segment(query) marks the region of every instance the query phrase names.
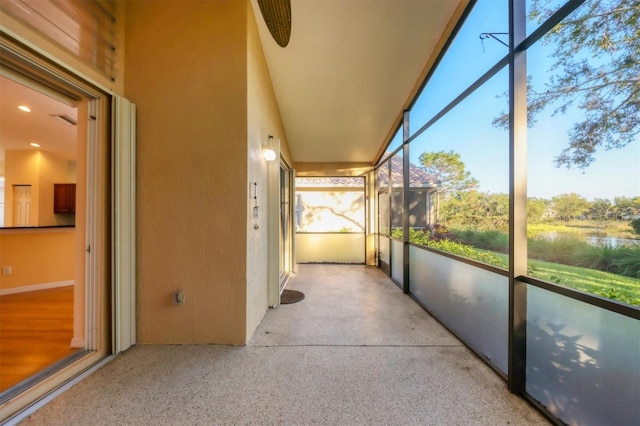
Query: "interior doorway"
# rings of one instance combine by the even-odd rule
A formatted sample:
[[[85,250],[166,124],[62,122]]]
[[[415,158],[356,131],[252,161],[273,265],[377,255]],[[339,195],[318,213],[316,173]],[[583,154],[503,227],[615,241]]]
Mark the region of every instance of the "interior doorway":
[[[55,185],[64,184],[73,189],[75,197],[76,186],[84,187],[86,174],[77,170],[86,170],[87,126],[78,125],[78,116],[87,116],[87,103],[67,96],[22,75],[5,71],[0,79],[0,90],[3,95],[0,100],[0,148],[3,164],[0,174],[8,187],[13,189],[5,194],[9,200],[3,206],[12,211],[2,211],[6,221],[0,229],[0,260],[4,269],[0,281],[0,398],[10,396],[56,365],[84,351],[83,339],[74,332],[74,316],[84,316],[84,300],[77,300],[77,294],[84,294],[85,274],[76,260],[84,247],[79,235],[85,232],[75,228],[75,214],[85,215],[85,205],[75,203],[62,214],[56,210]]]
[[[389,276],[391,273],[390,259],[391,249],[390,226],[389,193],[388,189],[378,193],[378,201],[377,205],[378,209],[378,221],[377,219],[378,228],[377,232],[378,238],[377,260],[379,268]]]
[[[109,257],[111,242],[109,224],[110,194],[110,96],[51,63],[37,58],[32,52],[3,36],[0,41],[0,173],[4,183],[3,222],[0,228],[0,365],[0,422],[101,360],[111,351],[110,340]],[[55,188],[65,188],[64,198]]]
[[[31,212],[31,185],[13,185],[14,211],[13,215],[15,223],[15,227],[26,227],[31,226],[31,222],[30,218]]]

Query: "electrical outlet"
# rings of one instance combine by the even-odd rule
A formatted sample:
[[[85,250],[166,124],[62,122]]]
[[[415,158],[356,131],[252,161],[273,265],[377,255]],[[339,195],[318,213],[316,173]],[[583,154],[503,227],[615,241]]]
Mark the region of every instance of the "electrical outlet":
[[[180,304],[184,303],[185,298],[183,290],[178,290],[174,292],[173,297],[173,303],[177,305]]]
[[[2,275],[11,275],[12,273],[12,267],[10,266],[3,266],[2,269]]]

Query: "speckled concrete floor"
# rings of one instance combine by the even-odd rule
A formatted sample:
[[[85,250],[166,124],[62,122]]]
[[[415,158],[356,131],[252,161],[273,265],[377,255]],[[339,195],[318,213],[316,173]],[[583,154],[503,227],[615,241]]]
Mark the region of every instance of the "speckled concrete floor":
[[[544,417],[522,400],[509,393],[504,382],[445,329],[428,315],[377,269],[363,266],[302,265],[288,287],[305,292],[306,298],[297,304],[285,305],[268,312],[248,345],[244,347],[193,345],[137,346],[124,353],[25,420],[24,425],[207,425],[211,424],[294,425],[322,424],[337,425],[527,425],[549,424]]]

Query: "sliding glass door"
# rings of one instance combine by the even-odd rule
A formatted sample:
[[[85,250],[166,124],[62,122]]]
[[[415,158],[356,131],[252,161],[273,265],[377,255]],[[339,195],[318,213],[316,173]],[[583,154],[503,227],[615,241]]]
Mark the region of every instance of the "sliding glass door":
[[[280,210],[279,231],[279,280],[280,292],[283,289],[291,272],[293,263],[292,254],[292,224],[291,219],[292,215],[291,208],[291,197],[293,193],[293,171],[288,167],[286,163],[281,162],[279,180],[280,184],[279,191]]]

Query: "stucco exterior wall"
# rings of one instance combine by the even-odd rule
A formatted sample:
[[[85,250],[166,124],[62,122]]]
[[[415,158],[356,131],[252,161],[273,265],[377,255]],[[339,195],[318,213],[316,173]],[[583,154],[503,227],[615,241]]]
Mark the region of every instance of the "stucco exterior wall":
[[[247,221],[247,302],[247,313],[246,332],[249,337],[256,328],[268,308],[268,249],[275,246],[268,241],[268,222],[278,218],[268,218],[268,202],[278,202],[277,194],[271,194],[272,198],[268,198],[268,173],[279,173],[279,161],[268,164],[262,154],[262,145],[266,143],[269,135],[280,141],[282,154],[286,158],[290,158],[287,142],[269,72],[266,63],[255,19],[262,19],[259,9],[254,12],[250,4],[247,8],[247,101],[248,115],[247,119],[248,131],[248,181],[257,183],[257,203],[259,207],[259,219],[253,219],[254,202],[249,191],[246,213]]]
[[[246,264],[247,224],[246,220],[247,192],[247,3],[235,1],[127,2],[126,19],[125,96],[137,105],[137,223],[138,343],[203,343],[244,344],[246,340],[246,297],[247,285]],[[179,306],[172,303],[172,293],[179,288],[185,292],[185,302]]]

